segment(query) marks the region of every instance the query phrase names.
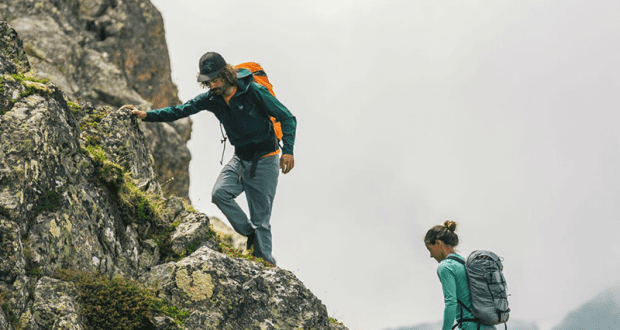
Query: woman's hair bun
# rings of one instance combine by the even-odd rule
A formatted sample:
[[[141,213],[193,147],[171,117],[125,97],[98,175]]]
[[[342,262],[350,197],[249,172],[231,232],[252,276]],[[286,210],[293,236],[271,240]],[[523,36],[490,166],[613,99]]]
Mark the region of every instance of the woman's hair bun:
[[[444,227],[446,227],[449,231],[454,233],[455,232],[457,227],[457,223],[453,221],[449,220],[446,220],[444,223]]]
[[[450,246],[455,247],[459,244],[459,240],[458,236],[455,232],[457,227],[457,223],[450,220],[446,220],[443,225],[436,225],[429,229],[425,236],[424,240],[425,244],[430,244],[428,245],[436,244],[436,241],[439,240]]]

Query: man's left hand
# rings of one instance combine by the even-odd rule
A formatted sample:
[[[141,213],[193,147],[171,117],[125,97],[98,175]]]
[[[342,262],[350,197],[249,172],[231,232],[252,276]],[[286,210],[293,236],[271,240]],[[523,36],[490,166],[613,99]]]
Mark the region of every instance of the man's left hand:
[[[289,173],[293,168],[294,166],[294,159],[293,155],[287,154],[283,154],[280,159],[280,168],[282,169],[282,173],[285,174]]]

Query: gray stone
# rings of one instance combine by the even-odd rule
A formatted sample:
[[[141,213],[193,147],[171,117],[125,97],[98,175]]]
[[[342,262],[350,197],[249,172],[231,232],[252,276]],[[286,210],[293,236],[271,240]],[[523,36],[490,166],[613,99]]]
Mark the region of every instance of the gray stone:
[[[0,310],[0,330],[12,330],[12,328],[8,322],[7,322],[4,311],[1,308]]]
[[[25,315],[30,315],[30,320],[28,320],[28,326],[23,330],[40,330],[47,329],[62,330],[79,330],[86,329],[79,316],[78,311],[79,307],[78,300],[78,292],[73,283],[65,282],[47,277],[43,277],[38,282],[36,288],[34,302],[31,312]]]
[[[161,259],[160,249],[156,242],[152,239],[147,239],[142,242],[142,253],[139,258],[139,267],[140,271],[147,271],[153,266],[157,265]]]
[[[25,262],[19,229],[16,223],[9,220],[0,215],[0,281],[7,283],[13,283],[17,276],[24,275],[25,271]]]
[[[170,317],[166,316],[157,316],[159,317],[154,317],[151,321],[155,329],[156,330],[177,330],[181,328],[173,321],[175,320]]]
[[[190,244],[198,244],[207,240],[209,236],[209,219],[206,215],[193,213],[189,215],[177,226],[171,238],[172,244],[172,250],[177,253],[180,254],[185,251]]]
[[[17,37],[17,32],[10,25],[5,22],[0,22],[0,73],[4,73],[13,74],[19,72],[17,71],[24,72],[30,70],[30,64],[23,48],[22,40]]]

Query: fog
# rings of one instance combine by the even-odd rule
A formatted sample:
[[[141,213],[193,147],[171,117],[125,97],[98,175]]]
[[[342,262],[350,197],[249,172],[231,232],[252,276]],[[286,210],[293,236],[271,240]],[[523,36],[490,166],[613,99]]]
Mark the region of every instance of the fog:
[[[279,266],[295,273],[326,305],[330,314],[352,329],[374,330],[442,319],[443,299],[435,263],[421,242],[427,229],[448,219],[459,222],[460,254],[465,256],[475,249],[491,249],[503,258],[510,292],[511,318],[549,324],[620,279],[620,221],[620,139],[618,106],[620,42],[620,3],[613,1],[395,1],[233,1],[219,2],[190,0],[176,1],[152,0],[163,14],[174,82],[178,85],[180,97],[184,102],[203,92],[195,81],[199,56],[208,51],[220,52],[230,64],[253,60],[264,65],[278,97],[298,119],[294,171],[280,178],[272,219],[274,254]],[[190,197],[195,207],[208,215],[224,218],[210,201],[211,188],[221,168],[221,136],[217,119],[206,111],[193,116],[194,126],[189,148],[192,153]],[[228,145],[225,158],[231,158],[233,148]]]

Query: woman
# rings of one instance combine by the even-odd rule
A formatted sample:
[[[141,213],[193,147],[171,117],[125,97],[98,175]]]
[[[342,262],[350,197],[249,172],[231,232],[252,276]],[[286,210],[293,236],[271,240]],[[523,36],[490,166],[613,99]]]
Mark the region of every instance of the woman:
[[[424,242],[430,253],[430,256],[439,262],[437,272],[442,285],[445,304],[443,323],[442,330],[451,330],[456,319],[460,329],[471,330],[495,329],[495,327],[480,324],[474,321],[474,318],[470,311],[471,310],[470,293],[466,275],[465,266],[458,261],[450,259],[455,257],[463,260],[465,259],[455,252],[455,248],[459,242],[458,236],[455,233],[457,225],[455,222],[447,220],[443,225],[438,225],[431,228],[426,234]]]

